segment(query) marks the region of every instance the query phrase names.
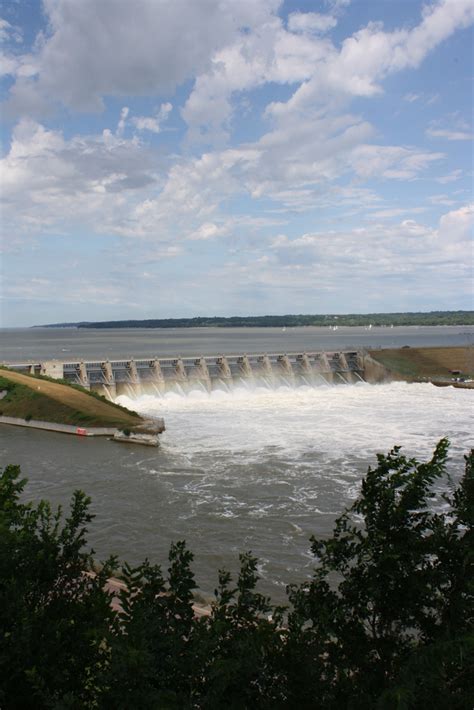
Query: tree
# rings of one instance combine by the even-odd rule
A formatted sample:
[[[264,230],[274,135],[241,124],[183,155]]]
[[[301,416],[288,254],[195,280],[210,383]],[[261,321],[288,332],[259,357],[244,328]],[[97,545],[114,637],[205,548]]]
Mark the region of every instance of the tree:
[[[61,525],[61,509],[53,513],[48,503],[43,501],[36,505],[20,503],[20,497],[26,481],[20,478],[20,469],[16,466],[7,466],[0,479],[0,707],[9,708],[86,707],[94,701],[109,651],[102,641],[113,619],[109,596],[104,590],[105,581],[110,576],[114,561],[110,560],[97,574],[93,569],[92,551],[84,552],[86,525],[92,518],[87,511],[90,500],[81,491],[74,494],[69,515]]]
[[[188,707],[193,678],[196,673],[196,665],[193,640],[195,636],[193,602],[194,577],[189,566],[193,558],[182,541],[171,546],[169,557],[170,565],[166,581],[159,566],[150,564],[147,560],[142,564],[133,568],[125,564],[123,570],[123,585],[119,597],[120,607],[113,633],[108,636],[111,656],[101,703],[102,707],[118,709],[123,708],[179,708]]]
[[[257,569],[258,560],[248,552],[240,555],[240,572],[234,588],[230,574],[224,570],[219,570],[219,580],[210,617],[201,622],[196,644],[201,659],[199,679],[195,695],[199,700],[197,708],[277,708],[285,697],[284,679],[279,670],[279,660],[284,642],[284,634],[282,630],[283,608],[272,606],[270,599],[255,591],[258,580]]]
[[[448,442],[442,439],[437,446],[431,461],[424,463],[404,457],[397,446],[387,456],[379,455],[377,467],[368,471],[358,499],[336,522],[333,536],[328,540],[312,539],[312,551],[319,563],[310,582],[289,588],[289,597],[293,607],[289,620],[287,667],[294,671],[288,682],[300,707],[313,707],[309,693],[317,692],[323,708],[415,708],[432,706],[438,708],[469,708],[474,696],[474,539],[474,489],[473,454],[466,458],[466,473],[454,495],[433,500],[433,484],[445,476]],[[439,506],[443,501],[449,508],[445,511]]]

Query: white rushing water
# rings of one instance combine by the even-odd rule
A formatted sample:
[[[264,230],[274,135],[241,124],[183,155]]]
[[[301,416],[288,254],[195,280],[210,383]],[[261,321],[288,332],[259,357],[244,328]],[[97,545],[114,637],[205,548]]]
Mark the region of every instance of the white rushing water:
[[[99,560],[113,552],[134,563],[146,557],[165,565],[170,542],[184,538],[196,556],[194,568],[201,591],[212,595],[220,566],[236,570],[239,551],[250,550],[260,558],[261,590],[277,601],[284,601],[284,584],[300,581],[310,574],[315,562],[309,551],[309,537],[330,535],[336,518],[355,498],[368,465],[374,465],[376,452],[384,453],[399,443],[405,454],[426,460],[441,437],[448,436],[451,441],[449,470],[454,480],[463,473],[463,455],[474,445],[473,391],[399,382],[381,385],[360,384],[325,387],[238,388],[211,392],[169,393],[164,396],[119,397],[119,402],[142,413],[164,417],[167,429],[158,448],[127,447],[100,440],[13,428],[0,432],[0,452],[6,461],[22,464],[22,473],[29,478],[28,495],[33,499],[44,497],[66,505],[74,488],[81,488],[91,496],[96,517],[89,535]]]
[[[182,454],[191,458],[206,454],[227,452],[257,462],[269,450],[296,461],[315,451],[327,461],[347,456],[363,457],[370,463],[375,452],[385,452],[396,444],[402,444],[407,453],[426,456],[440,437],[447,436],[451,439],[451,452],[454,457],[474,445],[473,408],[473,391],[422,384],[395,382],[381,385],[358,384],[349,386],[256,388],[236,387],[230,390],[215,390],[209,393],[197,389],[185,395],[170,392],[162,396],[143,395],[134,399],[124,396],[118,398],[118,403],[144,414],[164,417],[167,429],[162,441],[164,447],[178,449]]]
[[[229,391],[195,391],[186,395],[169,393],[161,397],[144,395],[135,399],[120,397],[119,402],[144,414],[164,416],[167,427],[155,465],[145,460],[139,467],[141,475],[154,478],[164,492],[160,505],[160,517],[172,522],[172,528],[187,536],[192,548],[197,550],[206,588],[217,566],[231,564],[242,549],[252,549],[259,557],[264,589],[281,600],[285,584],[311,572],[314,562],[307,546],[310,535],[325,536],[332,530],[335,519],[357,496],[362,478],[378,452],[387,453],[394,445],[402,445],[404,453],[422,460],[428,458],[439,439],[447,435],[451,442],[449,470],[454,479],[459,478],[464,466],[463,455],[474,445],[473,392],[451,387],[439,388],[432,385],[397,382],[380,385],[352,385],[267,389],[238,387]]]

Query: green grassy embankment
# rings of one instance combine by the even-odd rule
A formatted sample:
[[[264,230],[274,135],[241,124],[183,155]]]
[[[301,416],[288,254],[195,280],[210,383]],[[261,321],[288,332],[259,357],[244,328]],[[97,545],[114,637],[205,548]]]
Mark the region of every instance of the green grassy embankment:
[[[130,429],[143,423],[143,419],[137,414],[77,387],[52,381],[45,378],[26,375],[1,368],[0,373],[0,392],[6,393],[0,400],[0,414],[6,416],[80,426],[113,427]]]
[[[474,349],[470,347],[434,347],[430,348],[408,348],[373,350],[369,352],[371,356],[391,372],[405,379],[415,381],[428,380],[438,384],[445,384],[452,383],[455,378],[474,379]]]

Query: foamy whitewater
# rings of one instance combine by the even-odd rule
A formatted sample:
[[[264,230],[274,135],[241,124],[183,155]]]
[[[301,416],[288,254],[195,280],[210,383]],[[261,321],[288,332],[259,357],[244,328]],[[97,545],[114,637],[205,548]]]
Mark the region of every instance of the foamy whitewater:
[[[252,549],[261,559],[261,573],[268,583],[267,591],[275,592],[274,585],[282,585],[308,574],[314,562],[308,552],[308,539],[311,534],[328,535],[335,518],[357,495],[362,477],[378,452],[385,452],[400,443],[405,454],[428,458],[440,437],[448,436],[451,442],[449,471],[455,479],[463,470],[463,456],[474,444],[473,391],[399,382],[381,385],[365,384],[293,388],[237,387],[231,390],[193,391],[187,394],[171,393],[161,396],[119,397],[118,402],[143,414],[163,416],[167,427],[155,465],[145,461],[141,472],[158,480],[165,499],[157,503],[165,516],[173,519],[172,530],[182,530],[211,575],[223,560],[227,565],[239,550]]]
[[[193,460],[207,454],[237,456],[247,462],[260,462],[270,452],[297,462],[313,452],[324,455],[325,461],[338,460],[347,455],[371,459],[376,451],[386,451],[396,444],[402,444],[407,452],[426,456],[440,437],[446,435],[451,439],[453,455],[474,444],[472,415],[473,391],[447,387],[436,387],[430,384],[413,384],[395,382],[383,385],[366,384],[308,387],[236,387],[230,390],[218,389],[208,393],[200,389],[184,394],[169,392],[162,396],[144,395],[134,398],[120,396],[117,402],[140,413],[165,417],[167,430],[162,439],[163,446]]]

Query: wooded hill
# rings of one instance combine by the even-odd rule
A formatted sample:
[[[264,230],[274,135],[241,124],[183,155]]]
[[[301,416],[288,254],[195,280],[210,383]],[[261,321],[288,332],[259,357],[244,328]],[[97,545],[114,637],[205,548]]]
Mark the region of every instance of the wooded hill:
[[[315,326],[398,326],[474,325],[474,311],[433,311],[427,312],[379,313],[359,314],[267,315],[263,316],[201,317],[134,320],[125,320],[90,322],[63,323],[49,324],[35,327],[69,327],[103,329],[110,328],[169,328],[214,327],[280,327]]]

